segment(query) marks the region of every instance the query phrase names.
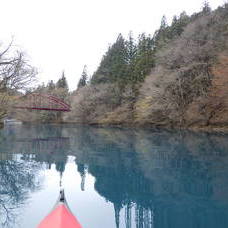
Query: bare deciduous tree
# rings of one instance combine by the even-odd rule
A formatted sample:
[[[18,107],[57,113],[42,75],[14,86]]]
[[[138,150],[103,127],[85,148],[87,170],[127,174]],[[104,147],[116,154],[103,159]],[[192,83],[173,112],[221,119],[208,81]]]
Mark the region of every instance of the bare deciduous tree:
[[[0,106],[1,104],[0,113],[0,119],[1,119],[7,114],[10,95],[14,94],[21,90],[25,90],[26,87],[32,82],[34,82],[36,74],[37,74],[37,70],[29,64],[24,52],[20,51],[17,50],[15,51],[14,52],[12,42],[5,48],[3,48],[3,45],[0,45]]]

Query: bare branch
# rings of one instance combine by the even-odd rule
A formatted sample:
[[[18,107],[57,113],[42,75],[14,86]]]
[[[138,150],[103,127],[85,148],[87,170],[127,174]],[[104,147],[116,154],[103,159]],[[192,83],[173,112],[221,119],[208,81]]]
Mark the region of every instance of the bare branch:
[[[8,52],[12,46],[13,42],[13,38],[5,50],[1,53],[0,54],[0,59],[4,54],[8,53]]]

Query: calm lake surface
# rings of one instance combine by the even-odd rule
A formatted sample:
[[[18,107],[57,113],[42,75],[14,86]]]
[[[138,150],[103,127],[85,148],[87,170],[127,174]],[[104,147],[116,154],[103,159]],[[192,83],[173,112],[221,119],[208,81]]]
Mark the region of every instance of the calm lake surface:
[[[9,125],[0,130],[0,227],[27,228],[35,228],[38,224],[53,207],[59,195],[60,176],[62,181],[69,206],[84,228],[175,228],[228,228],[228,135],[199,133],[194,133],[185,131],[177,132],[172,132],[161,130],[137,130],[59,125]]]

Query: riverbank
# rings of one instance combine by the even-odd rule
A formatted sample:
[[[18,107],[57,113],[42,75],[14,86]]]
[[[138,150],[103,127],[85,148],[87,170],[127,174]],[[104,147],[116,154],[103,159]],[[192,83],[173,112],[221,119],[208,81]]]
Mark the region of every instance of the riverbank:
[[[227,134],[228,132],[228,126],[221,127],[215,126],[195,127],[183,127],[167,126],[163,126],[148,124],[139,124],[125,123],[127,122],[122,123],[118,122],[119,123],[113,122],[107,123],[100,123],[96,122],[90,123],[86,123],[69,121],[64,122],[64,121],[60,123],[47,123],[50,124],[55,124],[83,126],[94,126],[104,128],[110,127],[113,128],[120,128],[140,130],[140,129],[151,130],[161,130],[174,131],[179,130],[186,131],[190,131],[198,133],[202,132],[207,133],[222,133]]]
[[[17,114],[19,120],[42,123],[74,123],[90,125],[139,127],[150,128],[179,129],[192,129],[196,131],[217,131],[226,132],[228,128],[228,39],[227,29],[228,23],[228,3],[212,11],[206,4],[201,11],[190,15],[180,14],[169,26],[163,16],[160,28],[152,35],[141,34],[136,41],[131,35],[126,39],[120,34],[115,42],[108,49],[90,80],[87,80],[86,71],[83,71],[84,78],[79,79],[84,82],[79,84],[77,90],[70,92],[65,88],[60,88],[52,83],[40,89],[36,92],[49,93],[58,97],[71,106],[71,111],[67,113],[48,111],[36,111],[20,110]]]

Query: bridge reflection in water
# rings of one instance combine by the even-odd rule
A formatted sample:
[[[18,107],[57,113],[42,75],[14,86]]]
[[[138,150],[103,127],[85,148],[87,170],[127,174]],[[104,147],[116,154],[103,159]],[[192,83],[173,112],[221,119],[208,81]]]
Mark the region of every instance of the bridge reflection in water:
[[[228,144],[227,135],[210,134],[185,132],[151,131],[139,131],[89,127],[49,126],[26,127],[27,137],[19,138],[15,141],[16,147],[11,143],[5,144],[6,150],[11,151],[13,146],[15,154],[22,154],[23,160],[34,160],[40,163],[45,163],[49,167],[54,163],[59,173],[64,172],[66,162],[69,155],[75,156],[77,169],[82,178],[81,189],[86,190],[84,186],[87,173],[95,177],[95,190],[108,201],[113,203],[116,227],[132,227],[143,228],[162,227],[166,228],[173,227],[177,228],[184,227],[190,228],[197,227],[204,227],[211,228],[218,227],[222,228],[228,227]],[[17,137],[20,132],[14,132]],[[120,217],[123,212],[125,217]]]

